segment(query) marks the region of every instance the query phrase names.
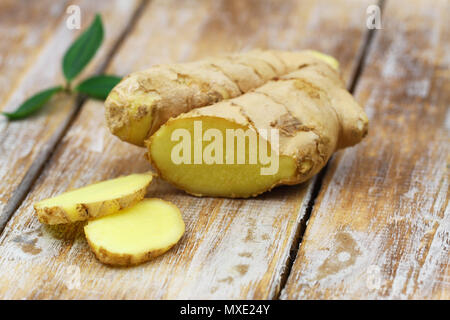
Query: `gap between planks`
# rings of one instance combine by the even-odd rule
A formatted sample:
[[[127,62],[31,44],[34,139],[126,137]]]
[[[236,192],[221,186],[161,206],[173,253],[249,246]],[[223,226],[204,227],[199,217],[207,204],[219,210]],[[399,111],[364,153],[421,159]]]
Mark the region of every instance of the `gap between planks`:
[[[307,225],[315,204],[316,199],[318,196],[322,187],[325,176],[329,167],[329,164],[333,157],[331,156],[325,167],[318,173],[307,193],[309,197],[303,218],[298,223],[294,239],[291,246],[289,258],[286,262],[285,270],[281,276],[279,289],[274,296],[274,300],[279,300],[281,294],[286,284],[298,253],[300,249],[301,242],[306,231]],[[359,50],[358,61],[351,75],[347,88],[351,94],[353,94],[366,65],[367,57],[371,49],[371,45],[373,41],[377,29],[367,29],[362,46]],[[377,4],[380,8],[381,16],[383,16],[383,9],[387,0],[379,0]]]
[[[53,152],[58,144],[72,125],[84,104],[88,99],[84,97],[77,96],[74,107],[66,119],[52,137],[49,141],[39,153],[26,173],[12,196],[5,206],[2,215],[0,215],[0,236],[3,232],[5,227],[29,192],[34,183],[42,172],[45,165],[50,158]],[[117,39],[107,55],[105,61],[97,69],[96,74],[100,74],[106,70],[115,54],[121,46],[127,35],[132,31],[145,8],[151,0],[141,0],[141,2],[136,8],[125,27]]]

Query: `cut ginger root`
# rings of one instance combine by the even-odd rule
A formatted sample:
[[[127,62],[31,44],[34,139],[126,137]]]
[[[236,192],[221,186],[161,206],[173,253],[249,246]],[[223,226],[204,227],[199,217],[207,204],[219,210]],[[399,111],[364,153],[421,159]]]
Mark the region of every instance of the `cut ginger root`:
[[[185,226],[178,208],[171,203],[160,199],[145,199],[137,204],[114,214],[102,217],[88,222],[84,229],[86,237],[91,248],[98,259],[105,264],[116,266],[130,266],[139,264],[150,260],[164,253],[174,246],[180,239],[184,233]]]
[[[319,61],[304,64],[297,70],[270,81],[257,88],[237,97],[219,102],[210,106],[194,109],[169,120],[146,141],[148,156],[160,177],[191,194],[201,196],[240,197],[244,198],[258,195],[279,185],[291,185],[300,183],[310,178],[323,168],[335,150],[355,145],[361,141],[368,131],[368,119],[363,109],[346,89],[335,67],[334,59],[317,56]]]
[[[55,197],[43,200],[35,204],[34,208],[41,223],[50,224],[50,225],[68,223],[99,217],[117,212],[122,209],[132,206],[144,198],[148,186],[152,180],[152,173],[144,173],[140,174],[133,174],[93,184],[63,193]]]

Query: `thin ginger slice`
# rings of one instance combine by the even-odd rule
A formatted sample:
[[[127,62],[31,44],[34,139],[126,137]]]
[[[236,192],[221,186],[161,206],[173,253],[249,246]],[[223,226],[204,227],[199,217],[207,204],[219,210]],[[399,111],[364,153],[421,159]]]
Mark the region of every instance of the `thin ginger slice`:
[[[93,184],[63,193],[55,197],[43,200],[35,204],[34,207],[40,222],[52,225],[80,221],[102,216],[114,213],[124,208],[130,207],[144,198],[148,186],[152,180],[152,173],[143,173],[141,174],[134,174]]]
[[[160,199],[145,199],[134,206],[104,217],[89,221],[84,229],[86,237],[91,248],[98,259],[103,263],[115,266],[127,266],[136,265],[150,260],[164,253],[174,246],[180,239],[184,233],[185,227],[180,211],[174,204]]]

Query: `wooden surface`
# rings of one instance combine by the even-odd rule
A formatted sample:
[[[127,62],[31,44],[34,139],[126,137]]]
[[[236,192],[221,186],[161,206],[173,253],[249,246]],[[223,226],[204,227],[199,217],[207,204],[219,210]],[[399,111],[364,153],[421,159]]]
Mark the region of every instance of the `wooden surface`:
[[[289,279],[281,297],[286,299],[361,298],[400,299],[450,299],[450,212],[448,204],[449,190],[450,143],[449,128],[450,77],[449,68],[450,30],[447,23],[450,6],[448,1],[435,1],[432,7],[428,1],[416,1],[406,7],[397,1],[387,1],[384,15],[384,28],[377,33],[363,75],[359,81],[355,94],[370,116],[370,133],[364,143],[339,153],[330,164]]]
[[[52,299],[79,298],[119,299],[200,298],[249,299],[350,298],[449,298],[449,263],[448,168],[449,164],[448,105],[448,33],[445,19],[448,6],[444,0],[430,9],[421,1],[408,2],[408,10],[402,11],[402,4],[385,1],[385,28],[376,32],[373,43],[366,25],[366,8],[375,1],[270,1],[266,0],[196,1],[155,0],[148,2],[79,2],[86,24],[97,10],[101,12],[107,29],[106,42],[87,72],[99,70],[111,59],[107,73],[125,74],[158,63],[190,60],[210,55],[259,47],[290,49],[314,48],[333,55],[339,60],[349,88],[356,82],[356,97],[366,108],[371,120],[369,137],[360,145],[340,153],[334,157],[327,171],[298,253],[296,253],[320,178],[298,186],[284,187],[250,200],[190,197],[157,179],[147,194],[169,200],[180,206],[187,230],[180,243],[163,256],[135,268],[110,268],[98,262],[88,248],[82,233],[82,225],[51,227],[41,225],[34,216],[32,204],[39,200],[88,183],[151,168],[143,156],[143,150],[120,141],[109,133],[104,123],[102,103],[97,101],[77,102],[74,98],[62,96],[52,101],[45,112],[24,121],[0,124],[0,221],[4,220],[0,241],[0,298]],[[13,26],[18,29],[12,52],[0,43],[0,57],[24,56],[16,64],[0,67],[7,74],[9,89],[0,92],[2,110],[13,110],[26,95],[61,80],[60,58],[77,33],[64,28],[66,3],[52,10],[27,9],[27,13],[0,22],[1,29]],[[26,30],[36,30],[35,43],[27,48]],[[50,13],[47,25],[41,25],[36,17]],[[6,7],[24,7],[23,3],[4,2]],[[361,68],[359,61],[368,58]]]

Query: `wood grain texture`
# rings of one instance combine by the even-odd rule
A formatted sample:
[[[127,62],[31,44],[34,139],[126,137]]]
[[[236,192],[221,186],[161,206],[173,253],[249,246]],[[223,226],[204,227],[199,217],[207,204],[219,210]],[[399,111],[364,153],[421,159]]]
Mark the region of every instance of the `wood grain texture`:
[[[64,226],[52,228],[41,225],[34,216],[32,204],[41,199],[95,181],[133,172],[141,172],[149,169],[143,150],[120,141],[109,133],[104,123],[101,103],[89,100],[64,138],[30,193],[7,226],[0,239],[0,298],[112,298],[141,299],[164,298],[272,298],[277,295],[281,279],[298,226],[303,217],[311,184],[280,188],[257,198],[248,200],[203,198],[189,196],[157,179],[147,194],[174,202],[181,209],[186,225],[186,233],[178,245],[164,255],[148,263],[133,268],[121,269],[108,267],[98,262],[90,251],[82,234],[81,226]],[[342,63],[345,76],[350,76],[365,30],[365,10],[369,2],[339,1],[312,1],[307,3],[295,1],[236,1],[152,1],[112,62],[111,72],[126,73],[157,63],[198,58],[247,47],[271,47],[289,49],[313,47],[335,55]],[[334,11],[339,17],[320,14],[327,10]],[[341,42],[328,41],[332,38],[340,38]]]
[[[369,133],[366,141],[352,149],[341,152],[331,163],[308,225],[300,250],[281,298],[289,299],[450,299],[450,224],[449,193],[450,141],[449,128],[450,74],[450,30],[448,26],[449,2],[408,1],[407,5],[399,1],[388,1],[384,11],[382,30],[377,31],[367,63],[357,87],[356,98],[364,104],[370,118]]]
[[[13,12],[19,11],[24,13],[18,14],[18,18],[2,20],[2,27],[11,28],[13,34],[18,33],[17,37],[0,46],[0,57],[6,51],[7,66],[0,66],[2,74],[1,82],[9,82],[5,88],[0,87],[1,111],[13,111],[27,98],[40,90],[64,83],[61,68],[62,57],[67,49],[80,32],[79,30],[70,30],[66,26],[65,2],[36,2],[28,9],[28,2],[18,2],[10,6],[0,14],[14,16]],[[9,217],[9,212],[21,198],[21,193],[26,192],[39,170],[70,121],[79,103],[74,95],[59,94],[47,104],[43,111],[25,120],[9,122],[4,117],[0,117],[0,230]],[[121,34],[127,26],[139,2],[133,1],[96,2],[85,0],[70,2],[81,7],[81,28],[85,29],[91,22],[96,12],[101,11],[105,29],[105,40],[95,57],[80,77],[82,78],[98,70],[107,57]]]

